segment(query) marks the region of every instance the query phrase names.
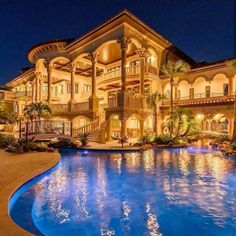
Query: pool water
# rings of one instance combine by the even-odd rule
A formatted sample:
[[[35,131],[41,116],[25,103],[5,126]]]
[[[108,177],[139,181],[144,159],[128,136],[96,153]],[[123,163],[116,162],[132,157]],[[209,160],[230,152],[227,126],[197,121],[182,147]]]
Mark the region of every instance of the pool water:
[[[157,150],[153,149],[142,152],[108,152],[80,151],[73,149],[61,150],[62,160],[54,169],[29,182],[19,189],[13,197],[10,203],[10,215],[17,224],[36,235],[68,236],[79,235],[83,236],[92,235],[121,235],[182,236],[186,235],[191,236],[223,236],[236,235],[236,161],[225,157],[215,151],[204,149],[188,148],[190,149],[167,149]]]

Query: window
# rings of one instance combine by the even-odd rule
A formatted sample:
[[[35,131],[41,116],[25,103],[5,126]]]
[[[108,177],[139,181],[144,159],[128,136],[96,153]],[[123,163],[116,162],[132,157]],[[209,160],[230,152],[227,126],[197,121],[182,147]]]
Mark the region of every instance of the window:
[[[223,95],[226,96],[228,95],[229,89],[228,83],[224,84],[223,85]]]
[[[59,86],[61,87],[61,94],[65,93],[64,92],[64,85]]]
[[[83,91],[86,92],[90,90],[91,86],[89,85],[84,84]]]
[[[189,91],[189,97],[190,99],[194,99],[194,88],[190,88]]]
[[[210,86],[205,86],[205,97],[210,97]]]
[[[177,99],[181,99],[181,90],[177,90]]]
[[[70,94],[71,92],[71,84],[67,84],[67,93]]]
[[[79,84],[75,84],[75,92],[76,94],[79,93]]]

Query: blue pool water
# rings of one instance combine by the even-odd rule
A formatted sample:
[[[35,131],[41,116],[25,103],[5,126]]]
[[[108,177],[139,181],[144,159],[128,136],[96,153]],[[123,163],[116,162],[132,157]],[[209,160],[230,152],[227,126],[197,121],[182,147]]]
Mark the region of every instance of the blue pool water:
[[[230,236],[236,235],[236,162],[223,156],[216,152],[203,149],[190,148],[188,149],[149,150],[142,152],[92,152],[72,150],[62,150],[62,161],[52,170],[27,183],[16,192],[10,203],[10,214],[13,220],[20,226],[37,235],[68,236],[79,235],[83,236],[90,235],[132,235],[137,236],[141,235],[186,236]]]

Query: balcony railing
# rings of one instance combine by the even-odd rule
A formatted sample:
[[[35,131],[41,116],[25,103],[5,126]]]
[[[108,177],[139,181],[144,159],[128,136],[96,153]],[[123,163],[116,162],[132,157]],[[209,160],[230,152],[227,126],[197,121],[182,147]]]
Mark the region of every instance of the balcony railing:
[[[76,103],[72,105],[72,110],[70,111],[74,112],[83,111],[89,110],[89,102],[82,102],[80,103]],[[70,108],[69,104],[51,104],[50,106],[53,112],[68,112]]]
[[[226,95],[222,93],[208,93],[210,94],[204,93],[197,93],[199,94],[195,94],[192,96],[187,96],[179,98],[173,100],[173,103],[177,105],[184,106],[200,104],[204,104],[221,103],[230,103],[234,101],[234,96],[232,95]],[[162,105],[166,106],[170,105],[170,100],[166,100],[162,102]]]
[[[137,109],[135,108],[140,108],[142,107],[142,103],[140,98],[136,97],[131,94],[129,95],[127,100],[125,100],[125,106],[128,107],[133,108]],[[108,108],[115,108],[119,106],[119,104],[118,97],[111,97],[113,98],[108,98]]]
[[[107,79],[116,78],[121,76],[121,67],[119,67],[115,69],[107,72],[101,75],[101,78],[106,80]],[[126,72],[127,76],[137,75],[140,74],[140,66],[138,65],[133,65],[135,66],[130,66],[126,67]],[[154,67],[150,65],[146,64],[145,67],[145,73],[151,73],[155,75],[157,75],[157,68]]]
[[[89,102],[82,102],[80,103],[76,103],[72,105],[72,111],[82,111],[89,110]]]

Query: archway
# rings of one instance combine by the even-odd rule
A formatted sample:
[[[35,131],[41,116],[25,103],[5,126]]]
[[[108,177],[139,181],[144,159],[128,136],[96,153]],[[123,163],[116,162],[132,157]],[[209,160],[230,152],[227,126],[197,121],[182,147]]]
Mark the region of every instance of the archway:
[[[131,139],[138,139],[140,136],[140,123],[136,116],[135,115],[131,115],[128,119],[126,124],[127,130],[127,134],[129,138],[129,139],[133,140]]]
[[[91,123],[90,119],[84,116],[78,116],[74,118],[73,117],[72,123],[73,121],[73,128],[79,128],[89,125]]]
[[[110,132],[111,136],[120,136],[121,132],[121,122],[119,116],[120,115],[112,115],[110,118]],[[110,139],[110,137],[107,138]]]
[[[153,124],[153,116],[148,116],[144,121],[144,134],[148,134],[153,132],[153,127],[154,129]]]

